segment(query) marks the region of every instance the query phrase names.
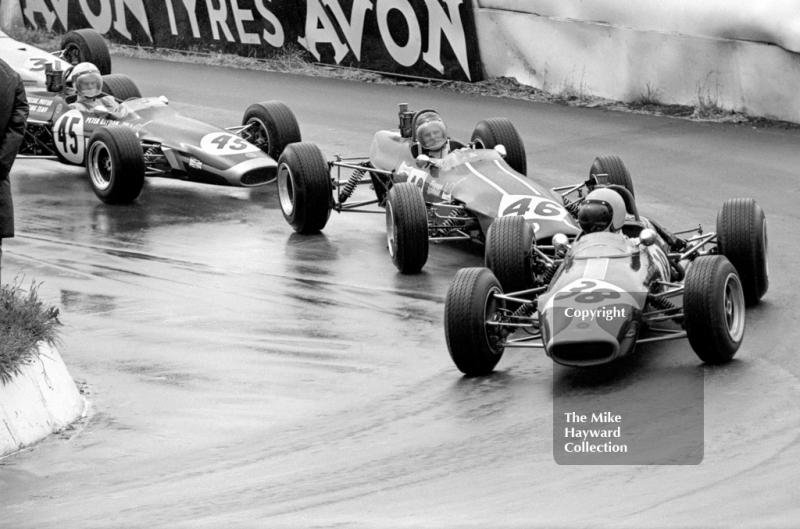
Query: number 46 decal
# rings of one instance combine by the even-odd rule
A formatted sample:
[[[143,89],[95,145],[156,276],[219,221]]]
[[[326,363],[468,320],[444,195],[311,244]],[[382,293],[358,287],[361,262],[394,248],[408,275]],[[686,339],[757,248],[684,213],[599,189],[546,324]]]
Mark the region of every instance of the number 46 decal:
[[[539,219],[557,221],[564,219],[568,212],[555,201],[539,197],[520,195],[504,195],[501,200],[499,210],[499,216],[522,216],[527,219]]]

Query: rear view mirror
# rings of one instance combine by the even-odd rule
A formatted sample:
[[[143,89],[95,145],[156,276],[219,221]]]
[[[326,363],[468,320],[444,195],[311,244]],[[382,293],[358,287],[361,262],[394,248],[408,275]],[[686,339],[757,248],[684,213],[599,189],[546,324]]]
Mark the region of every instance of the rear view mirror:
[[[503,144],[499,144],[494,147],[494,149],[500,156],[504,158],[507,156],[507,151]]]

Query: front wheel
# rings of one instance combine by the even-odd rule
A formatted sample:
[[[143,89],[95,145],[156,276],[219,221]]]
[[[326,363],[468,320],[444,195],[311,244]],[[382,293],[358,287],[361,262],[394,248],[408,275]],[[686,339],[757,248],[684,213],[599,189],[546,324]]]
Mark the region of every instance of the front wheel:
[[[756,305],[767,291],[769,286],[767,223],[763,209],[751,198],[728,199],[718,214],[716,224],[719,253],[727,257],[736,269],[742,281],[745,300],[748,305]]]
[[[83,62],[88,62],[94,64],[98,69],[102,75],[106,75],[111,74],[111,59],[108,47],[102,36],[96,31],[92,29],[78,29],[80,30],[69,31],[63,36],[60,47],[62,52],[62,59],[73,65],[73,66]]]
[[[699,256],[691,265],[685,277],[684,306],[684,317],[687,336],[693,349],[700,359],[709,364],[722,364],[730,361],[738,350],[744,335],[745,323],[744,295],[739,275],[727,258],[719,255]]]
[[[444,317],[446,341],[451,358],[460,371],[470,376],[485,375],[491,373],[503,354],[506,334],[502,328],[491,324],[497,322],[499,311],[503,306],[503,301],[496,299],[495,295],[503,293],[502,287],[490,270],[483,268],[466,268],[458,271],[447,292]]]
[[[532,269],[532,256],[534,243],[534,231],[531,225],[521,216],[510,216],[497,218],[491,226],[487,235],[485,254],[485,264],[495,275],[506,292],[515,292],[534,288],[534,275]]]
[[[330,216],[332,205],[332,187],[327,162],[319,149],[315,144],[307,142],[289,144],[278,159],[277,187],[281,209],[286,220],[298,233],[305,234],[317,233],[325,227]]]
[[[276,160],[289,144],[301,142],[301,132],[295,116],[289,107],[280,101],[269,101],[251,105],[244,113],[242,124],[250,126],[242,137],[257,146],[265,153]]]
[[[109,204],[119,204],[130,203],[138,197],[142,189],[144,181],[145,165],[142,147],[135,133],[129,127],[100,127],[92,133],[89,142],[86,164],[93,190],[100,200]]]
[[[422,269],[428,258],[428,226],[426,205],[421,192],[415,184],[407,182],[403,182],[394,185],[389,192],[386,207],[386,226],[388,247],[393,263],[402,274],[413,274],[418,272]]]
[[[503,145],[506,150],[505,160],[514,170],[523,175],[527,175],[527,162],[525,148],[522,139],[511,121],[506,118],[491,118],[478,122],[470,139],[480,148],[492,149],[498,145]]]

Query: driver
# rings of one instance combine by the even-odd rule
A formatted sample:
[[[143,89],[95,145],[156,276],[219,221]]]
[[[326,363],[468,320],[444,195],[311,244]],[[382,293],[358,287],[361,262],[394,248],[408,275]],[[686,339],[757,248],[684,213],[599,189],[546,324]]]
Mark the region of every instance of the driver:
[[[100,113],[110,112],[111,113],[117,113],[122,109],[113,97],[102,93],[103,85],[102,76],[96,66],[91,63],[85,62],[79,64],[73,68],[67,79],[67,83],[71,83],[77,94],[77,98],[76,102],[69,105],[72,108],[79,110]]]
[[[447,127],[438,113],[430,111],[422,113],[417,117],[416,132],[416,138],[420,145],[422,154],[425,154],[432,158],[440,159],[447,155],[449,151],[449,147]]]
[[[587,195],[585,200],[580,204],[578,212],[578,221],[585,234],[607,231],[613,233],[621,230],[626,218],[626,209],[624,201],[618,192],[610,189],[603,188],[594,190]]]

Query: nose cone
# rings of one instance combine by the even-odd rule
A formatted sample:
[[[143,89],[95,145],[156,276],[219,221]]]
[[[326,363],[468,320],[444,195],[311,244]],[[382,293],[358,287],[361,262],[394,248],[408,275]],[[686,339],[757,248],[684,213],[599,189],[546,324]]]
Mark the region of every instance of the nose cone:
[[[638,306],[634,304],[619,303],[581,307],[556,303],[545,309],[542,319],[544,323],[542,331],[547,354],[557,363],[570,366],[582,366],[597,365],[610,362],[632,351],[638,334],[637,314]]]

